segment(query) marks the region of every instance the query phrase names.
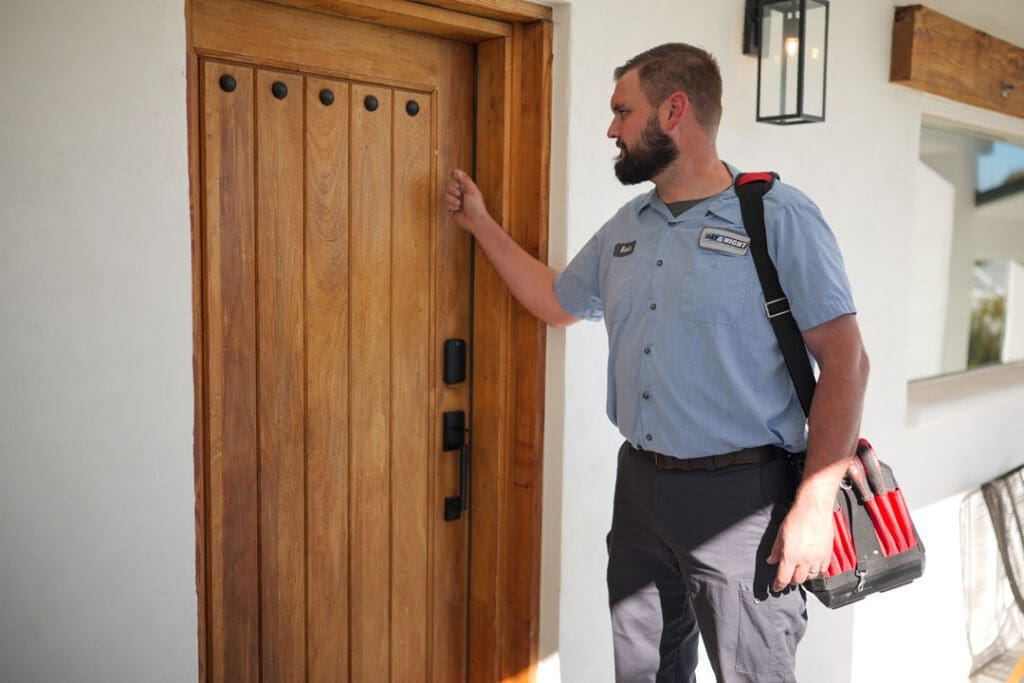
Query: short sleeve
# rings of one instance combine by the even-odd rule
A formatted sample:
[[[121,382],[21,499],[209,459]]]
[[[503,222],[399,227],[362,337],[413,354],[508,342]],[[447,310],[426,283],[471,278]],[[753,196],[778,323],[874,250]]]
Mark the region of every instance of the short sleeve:
[[[765,195],[765,214],[770,252],[795,320],[802,331],[815,327],[842,315],[856,312],[843,260],[835,237],[818,207],[806,196],[791,188],[777,186],[772,190],[785,190],[781,192],[771,191]]]
[[[600,239],[600,230],[587,243],[572,260],[564,271],[555,276],[554,287],[555,295],[562,308],[575,317],[588,320],[600,320],[603,316],[603,306],[599,290],[600,254],[601,256]]]

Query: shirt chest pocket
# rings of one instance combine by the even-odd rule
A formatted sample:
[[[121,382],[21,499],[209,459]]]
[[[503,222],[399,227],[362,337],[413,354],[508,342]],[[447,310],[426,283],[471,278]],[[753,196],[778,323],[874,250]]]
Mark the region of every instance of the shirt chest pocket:
[[[751,300],[758,293],[753,289],[757,282],[755,268],[749,252],[741,257],[707,249],[696,249],[690,265],[683,274],[683,290],[681,294],[681,318],[686,321],[732,325],[741,324],[751,311]]]
[[[637,279],[636,271],[638,263],[635,254],[630,256],[609,258],[605,264],[605,272],[602,280],[603,286],[602,297],[605,321],[609,324],[624,320],[628,315],[632,307],[632,301],[634,297]]]

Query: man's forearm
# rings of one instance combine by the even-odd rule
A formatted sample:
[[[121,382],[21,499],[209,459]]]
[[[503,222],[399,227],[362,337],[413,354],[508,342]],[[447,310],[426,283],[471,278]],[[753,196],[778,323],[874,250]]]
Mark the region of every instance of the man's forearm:
[[[557,301],[554,292],[555,271],[529,254],[521,247],[491,218],[473,227],[472,232],[481,248],[515,298],[537,318],[549,325],[563,327],[578,321],[575,317],[566,312]]]
[[[868,357],[861,351],[851,362],[835,367],[823,367],[815,392],[809,422],[808,451],[804,476],[798,491],[798,499],[805,498],[817,505],[831,505],[855,448],[858,437],[868,374]]]

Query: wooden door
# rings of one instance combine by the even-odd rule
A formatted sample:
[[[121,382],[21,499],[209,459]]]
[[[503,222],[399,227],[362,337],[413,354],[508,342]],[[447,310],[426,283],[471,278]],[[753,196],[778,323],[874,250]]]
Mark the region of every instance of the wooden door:
[[[442,450],[442,414],[469,410],[469,380],[447,386],[442,379],[444,340],[469,340],[471,245],[438,204],[440,183],[450,168],[472,163],[472,46],[243,0],[206,0],[194,3],[198,27],[216,27],[239,47],[200,60],[201,222],[205,468],[207,667],[211,680],[316,681],[453,681],[466,679],[468,514],[446,522],[444,498],[459,495],[459,454]]]

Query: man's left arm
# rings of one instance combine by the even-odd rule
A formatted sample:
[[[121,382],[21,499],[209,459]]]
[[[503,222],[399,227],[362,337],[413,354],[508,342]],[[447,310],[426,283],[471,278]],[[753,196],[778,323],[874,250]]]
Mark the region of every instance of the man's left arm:
[[[819,366],[820,371],[809,418],[808,448],[805,470],[792,507],[782,523],[768,561],[779,565],[773,590],[780,591],[787,585],[801,584],[807,579],[810,570],[824,571],[828,566],[832,551],[832,511],[839,484],[846,471],[858,438],[869,364],[855,315],[845,314],[803,332],[804,341]]]

